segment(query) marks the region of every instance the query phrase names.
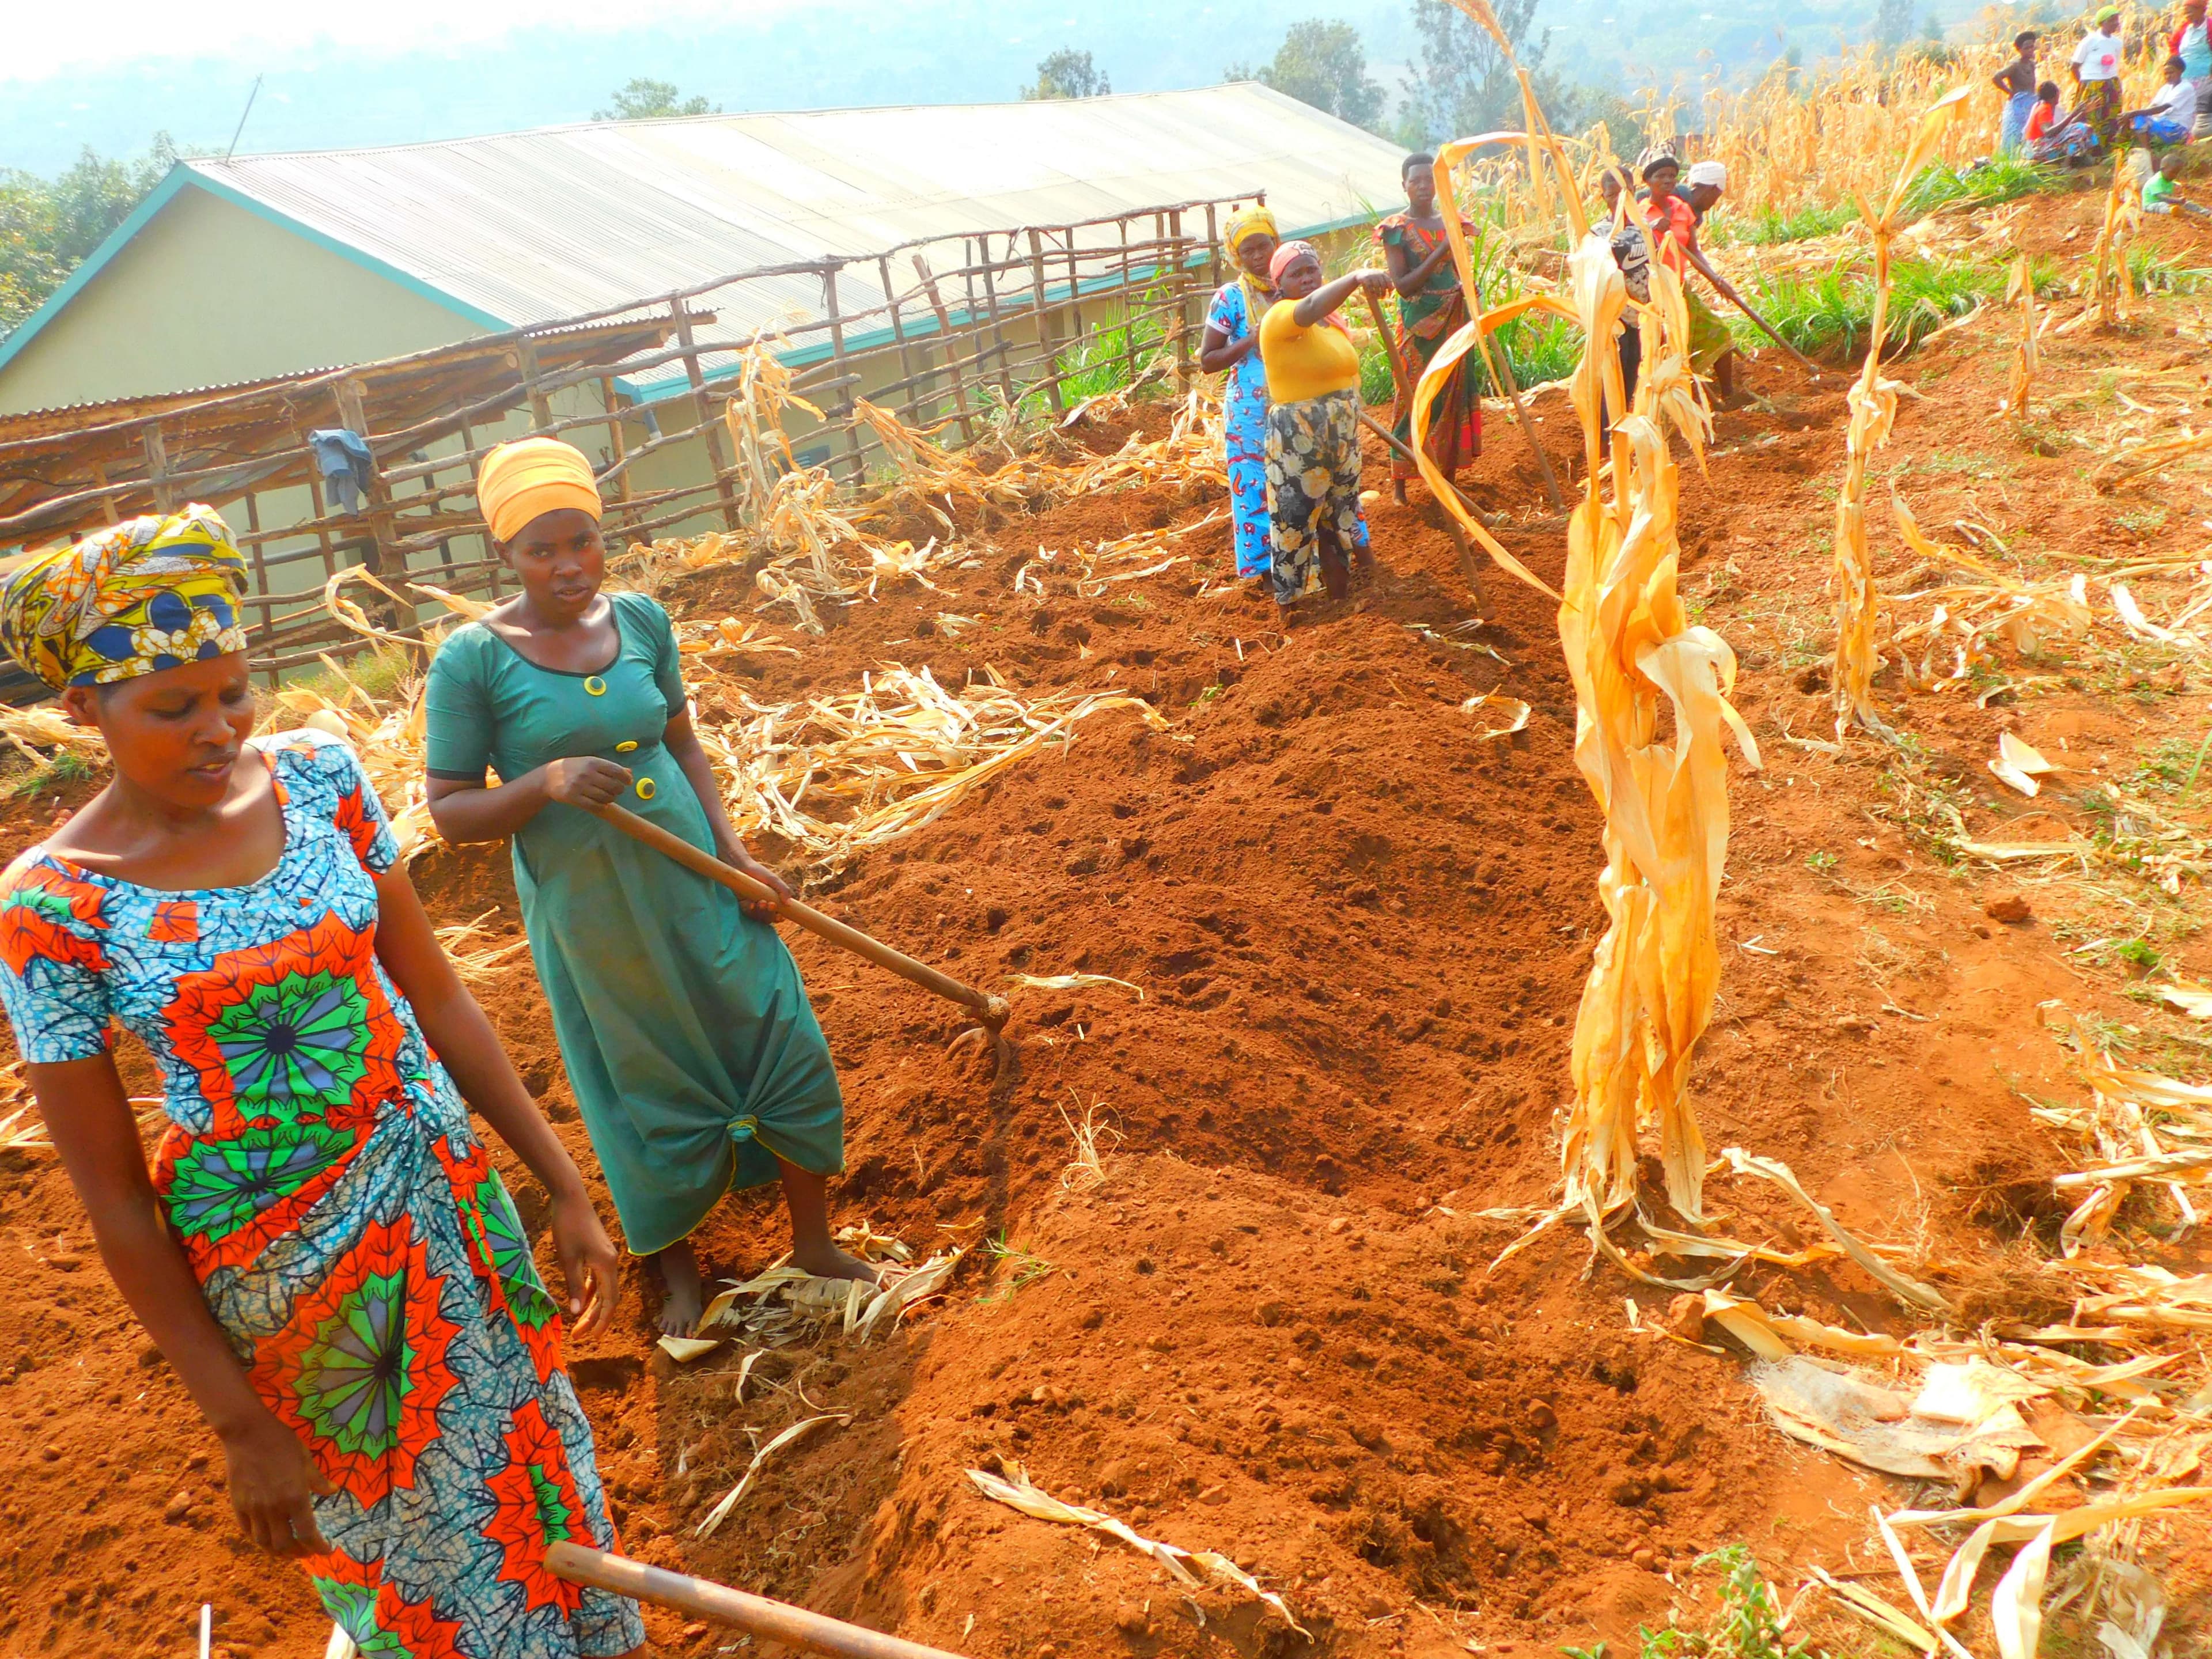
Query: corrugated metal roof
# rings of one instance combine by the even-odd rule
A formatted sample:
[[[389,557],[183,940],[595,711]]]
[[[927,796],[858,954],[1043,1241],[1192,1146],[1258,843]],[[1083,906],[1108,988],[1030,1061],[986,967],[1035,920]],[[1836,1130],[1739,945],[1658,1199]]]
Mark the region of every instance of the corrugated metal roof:
[[[863,255],[921,239],[1030,224],[1062,224],[1176,202],[1264,192],[1287,234],[1340,224],[1397,200],[1400,151],[1389,143],[1261,86],[1247,83],[1179,92],[997,105],[922,106],[603,123],[397,148],[189,161],[193,174],[393,269],[464,307],[517,325],[574,316],[751,268],[836,255]],[[718,295],[724,333],[748,331],[790,310],[814,315],[822,301],[819,281],[805,276],[747,285],[761,314],[736,316]],[[882,296],[855,270],[840,282],[840,305],[858,312]]]

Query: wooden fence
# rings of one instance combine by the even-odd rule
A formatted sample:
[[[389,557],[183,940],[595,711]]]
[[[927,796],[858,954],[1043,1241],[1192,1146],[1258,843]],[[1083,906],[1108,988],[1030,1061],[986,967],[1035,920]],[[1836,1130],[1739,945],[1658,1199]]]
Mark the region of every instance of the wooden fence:
[[[235,388],[0,418],[0,545],[42,546],[129,515],[203,500],[225,514],[252,560],[254,666],[268,676],[364,644],[325,611],[320,591],[329,575],[357,563],[396,588],[412,579],[461,594],[498,598],[503,586],[474,496],[475,465],[495,444],[535,432],[595,447],[610,544],[677,532],[744,529],[747,476],[721,420],[748,348],[766,343],[792,374],[791,390],[822,411],[818,428],[793,434],[802,464],[824,465],[848,484],[864,480],[877,440],[854,409],[861,398],[957,447],[1025,416],[1057,416],[1082,395],[1133,380],[1151,363],[1187,380],[1208,293],[1223,277],[1218,232],[1227,214],[1255,193],[1054,226],[1024,226],[911,242],[878,252],[757,268],[586,314],[380,362]],[[329,499],[309,433],[332,427],[362,435],[374,459],[360,502],[346,511]],[[382,621],[413,636],[439,611],[386,607]]]

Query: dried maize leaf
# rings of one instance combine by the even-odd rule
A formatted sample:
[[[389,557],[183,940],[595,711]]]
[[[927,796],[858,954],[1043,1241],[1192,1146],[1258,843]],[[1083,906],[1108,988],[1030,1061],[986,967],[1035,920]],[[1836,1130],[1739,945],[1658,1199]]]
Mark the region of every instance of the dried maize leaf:
[[[2197,984],[2163,984],[2156,988],[2160,1001],[2169,1009],[2178,1009],[2192,1020],[2212,1020],[2212,988]]]
[[[850,1414],[823,1413],[791,1425],[757,1449],[740,1480],[712,1509],[695,1530],[695,1537],[710,1537],[741,1500],[769,1459],[779,1450],[798,1440],[822,1423],[833,1420],[845,1425],[852,1420]]]
[[[1005,1477],[972,1468],[966,1474],[983,1496],[1039,1520],[1082,1527],[1112,1536],[1153,1559],[1181,1583],[1195,1589],[1209,1583],[1237,1588],[1274,1610],[1297,1634],[1312,1639],[1280,1595],[1264,1589],[1226,1557],[1212,1552],[1191,1552],[1145,1537],[1113,1516],[1058,1499],[1033,1485],[1021,1464],[1006,1461]]]
[[[658,1338],[657,1346],[678,1364],[689,1364],[722,1346],[720,1339],[687,1338],[671,1334],[664,1334]]]
[[[1496,692],[1471,696],[1460,705],[1461,712],[1472,714],[1486,709],[1493,710],[1486,719],[1486,728],[1478,734],[1478,741],[1489,741],[1515,734],[1525,729],[1533,711],[1526,702]],[[1491,723],[1503,719],[1504,725]]]
[[[1890,1267],[1837,1221],[1832,1212],[1806,1192],[1788,1166],[1778,1160],[1752,1155],[1739,1148],[1727,1148],[1722,1156],[1736,1173],[1759,1176],[1778,1185],[1813,1212],[1836,1243],[1864,1270],[1908,1304],[1935,1311],[1951,1311],[1951,1304],[1940,1291],[1910,1279]]]
[[[940,1290],[954,1273],[963,1252],[957,1249],[945,1255],[937,1256],[909,1272],[901,1273],[872,1298],[855,1327],[864,1340],[879,1325],[894,1326],[906,1309]]]
[[[1131,982],[1104,975],[1085,973],[1071,973],[1052,975],[1039,975],[1018,973],[1006,975],[1010,982],[1026,988],[1060,990],[1071,990],[1098,986],[1111,986],[1133,992],[1140,1001],[1146,999],[1143,988]]]
[[[1934,1654],[1941,1644],[1929,1631],[1869,1590],[1851,1582],[1836,1579],[1817,1565],[1810,1569],[1812,1577],[1828,1589],[1844,1607],[1893,1637],[1926,1654]]]

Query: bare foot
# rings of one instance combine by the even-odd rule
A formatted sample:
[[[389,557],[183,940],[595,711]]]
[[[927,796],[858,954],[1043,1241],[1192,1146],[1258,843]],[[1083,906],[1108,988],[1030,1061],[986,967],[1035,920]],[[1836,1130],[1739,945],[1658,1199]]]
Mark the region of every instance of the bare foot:
[[[794,1248],[792,1255],[793,1264],[817,1278],[854,1279],[873,1285],[880,1279],[878,1267],[837,1248],[835,1244],[826,1239]]]
[[[658,1325],[664,1334],[677,1336],[692,1336],[703,1310],[703,1284],[697,1259],[688,1241],[682,1241],[659,1252],[654,1258],[664,1281],[665,1298]]]
[[[1407,483],[1402,480],[1393,480],[1392,495],[1395,504],[1400,507],[1408,506],[1408,497]]]

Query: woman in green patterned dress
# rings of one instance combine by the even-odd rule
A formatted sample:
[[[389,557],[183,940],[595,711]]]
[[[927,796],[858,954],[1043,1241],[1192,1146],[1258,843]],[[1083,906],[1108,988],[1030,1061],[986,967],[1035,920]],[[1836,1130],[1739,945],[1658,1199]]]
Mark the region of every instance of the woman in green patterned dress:
[[[828,1230],[826,1180],[843,1169],[842,1103],[830,1055],[795,963],[769,921],[773,906],[743,906],[729,890],[627,836],[586,809],[617,801],[789,896],[782,880],[751,858],[729,821],[709,760],[693,731],[672,626],[660,605],[640,593],[604,594],[599,497],[588,461],[570,445],[541,437],[501,446],[483,460],[477,492],[496,546],[523,592],[447,638],[432,667],[426,699],[429,808],[442,834],[457,843],[509,837],[524,920],[569,1078],[632,1253],[657,1257],[666,1293],[659,1324],[669,1334],[689,1334],[703,1309],[702,1275],[689,1237],[728,1190],[781,1181],[792,1223],[794,1263],[817,1276],[873,1279],[875,1270],[836,1247]]]

